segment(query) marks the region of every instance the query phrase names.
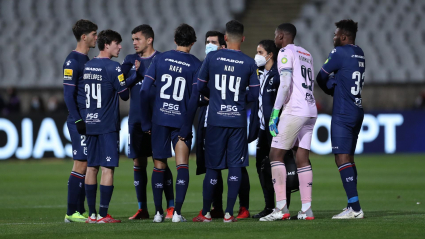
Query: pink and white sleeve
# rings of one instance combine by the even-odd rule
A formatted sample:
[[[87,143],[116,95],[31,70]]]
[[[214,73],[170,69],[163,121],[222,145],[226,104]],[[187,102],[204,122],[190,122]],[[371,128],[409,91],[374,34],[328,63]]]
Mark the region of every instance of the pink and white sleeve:
[[[284,104],[287,98],[291,83],[292,79],[292,75],[294,59],[294,56],[291,50],[285,50],[283,51],[281,50],[278,55],[278,69],[280,76],[280,83],[277,94],[274,106],[274,109],[280,110]]]

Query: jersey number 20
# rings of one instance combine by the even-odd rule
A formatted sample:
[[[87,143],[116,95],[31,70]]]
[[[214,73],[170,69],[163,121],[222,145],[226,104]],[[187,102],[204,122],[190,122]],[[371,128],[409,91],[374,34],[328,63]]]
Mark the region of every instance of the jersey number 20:
[[[96,103],[97,108],[101,108],[101,84],[98,84],[92,83],[90,88],[90,84],[85,84],[86,102],[86,108],[90,108],[90,95],[93,99],[97,100],[97,105]]]
[[[186,82],[185,78],[181,77],[176,77],[173,92],[173,99],[176,101],[180,101],[183,99]],[[167,81],[166,82],[161,88],[160,94],[160,98],[166,99],[170,99],[170,95],[165,93],[165,90],[169,88],[171,85],[173,80],[171,75],[167,74],[163,74],[165,75],[162,75],[161,80],[163,82]]]

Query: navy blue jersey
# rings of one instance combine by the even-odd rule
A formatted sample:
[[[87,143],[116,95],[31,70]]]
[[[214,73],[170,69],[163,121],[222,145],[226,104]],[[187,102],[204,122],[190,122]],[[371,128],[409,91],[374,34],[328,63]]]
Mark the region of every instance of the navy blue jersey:
[[[354,122],[359,117],[363,117],[363,113],[361,92],[364,84],[365,72],[365,59],[364,54],[361,48],[355,45],[346,45],[337,47],[331,51],[328,58],[323,66],[320,70],[327,74],[334,73],[336,85],[334,90],[333,111],[333,118],[339,118]]]
[[[136,59],[140,62],[140,66],[139,70],[141,71],[136,83],[132,85],[127,85],[130,89],[130,106],[128,124],[130,125],[137,124],[141,124],[140,103],[141,101],[140,96],[140,92],[142,84],[143,77],[152,61],[155,56],[161,52],[155,51],[151,56],[147,57],[140,57],[138,53],[130,54],[126,56],[123,62],[122,67],[123,72],[126,79],[130,77],[131,75],[136,74],[136,69],[134,65]],[[150,92],[150,96],[149,101],[153,101],[155,94],[155,90],[154,92],[155,87],[154,86]],[[149,102],[146,102],[147,105]],[[131,66],[132,67],[126,67]]]
[[[247,126],[247,117],[245,108],[247,97],[247,86],[254,87],[253,90],[257,91],[254,98],[258,98],[258,93],[259,81],[257,77],[257,68],[254,59],[237,50],[221,49],[208,54],[203,63],[199,73],[198,79],[200,82],[198,88],[202,94],[206,87],[202,87],[202,82],[208,82],[209,96],[208,125],[227,127],[236,127],[238,128]]]
[[[153,113],[152,122],[158,125],[179,128],[184,124],[187,116],[189,100],[192,93],[192,88],[193,84],[196,84],[197,76],[201,63],[199,59],[192,55],[181,51],[172,50],[160,54],[155,57],[146,73],[143,86],[142,87],[142,94],[149,89],[154,81],[156,85],[156,92]],[[142,127],[145,131],[151,126],[148,126],[147,122],[142,122]]]
[[[64,87],[70,86],[71,87],[76,87],[76,89],[71,89],[68,95],[65,91],[66,102],[70,112],[70,121],[74,122],[77,120],[85,116],[78,115],[79,110],[85,109],[85,100],[84,85],[82,84],[83,76],[83,72],[85,63],[89,61],[89,57],[82,53],[76,51],[72,51],[67,57],[63,65],[63,81]]]
[[[86,97],[86,115],[85,119],[86,125],[86,130],[88,135],[94,135],[103,134],[120,130],[119,101],[119,94],[127,91],[127,97],[121,97],[125,100],[128,99],[128,94],[123,73],[122,73],[120,64],[108,58],[95,58],[86,63],[84,70],[84,86]]]

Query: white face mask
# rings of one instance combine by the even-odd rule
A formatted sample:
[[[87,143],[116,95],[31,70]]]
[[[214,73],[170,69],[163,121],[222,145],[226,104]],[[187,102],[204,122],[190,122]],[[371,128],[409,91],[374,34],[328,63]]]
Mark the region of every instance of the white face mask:
[[[218,46],[211,43],[208,43],[206,46],[205,53],[207,54],[212,51],[216,51],[218,48]]]
[[[256,63],[256,64],[258,67],[265,66],[265,65],[268,61],[269,59],[270,61],[270,57],[267,61],[266,58],[264,56],[260,55],[257,54],[254,59]]]

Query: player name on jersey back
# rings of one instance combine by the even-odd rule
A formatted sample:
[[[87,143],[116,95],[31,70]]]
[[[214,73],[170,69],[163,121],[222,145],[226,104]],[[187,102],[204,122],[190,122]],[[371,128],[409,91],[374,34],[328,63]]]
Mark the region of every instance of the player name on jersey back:
[[[226,49],[222,49],[208,54],[202,66],[198,77],[200,82],[208,82],[208,86],[210,93],[208,116],[208,125],[227,127],[246,127],[246,111],[245,107],[246,103],[247,87],[252,86],[258,86],[259,82],[256,73],[257,67],[254,60],[243,53],[239,51]]]
[[[293,44],[290,44],[280,50],[278,56],[278,67],[279,73],[286,70],[292,71],[292,81],[287,99],[286,98],[284,109],[282,113],[306,117],[317,117],[317,109],[313,93],[314,89],[314,76],[313,57],[308,51],[301,47]]]

